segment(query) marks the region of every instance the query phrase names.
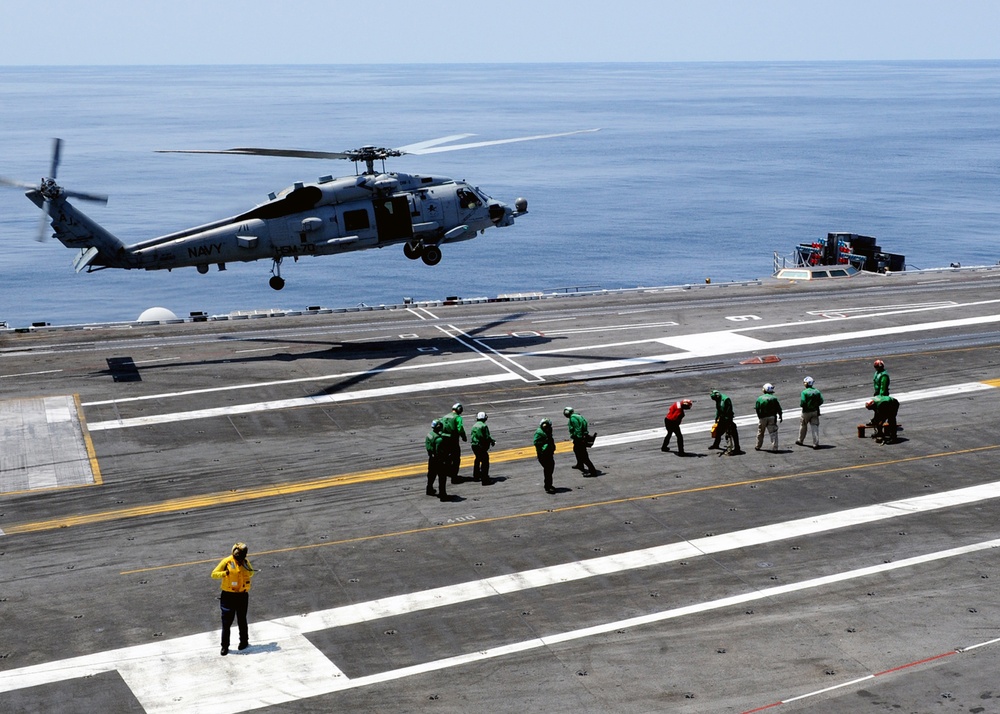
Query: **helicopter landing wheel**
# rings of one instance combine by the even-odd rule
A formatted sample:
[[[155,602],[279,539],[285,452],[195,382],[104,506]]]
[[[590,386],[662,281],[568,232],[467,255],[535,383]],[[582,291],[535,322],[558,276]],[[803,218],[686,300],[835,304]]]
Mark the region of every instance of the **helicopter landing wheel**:
[[[441,249],[436,246],[424,246],[421,258],[425,264],[432,266],[438,264],[442,257]]]
[[[418,242],[408,242],[404,244],[403,251],[405,256],[411,260],[415,260],[421,258],[423,253],[423,246]]]
[[[279,276],[272,276],[269,280],[269,285],[272,289],[277,290],[281,290],[285,285],[285,280]]]

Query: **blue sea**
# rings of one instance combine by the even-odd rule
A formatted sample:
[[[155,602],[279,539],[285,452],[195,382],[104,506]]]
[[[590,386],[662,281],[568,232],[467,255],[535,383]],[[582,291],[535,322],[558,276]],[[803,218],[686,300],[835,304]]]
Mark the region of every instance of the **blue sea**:
[[[598,133],[392,160],[387,169],[466,179],[501,201],[528,198],[530,212],[510,228],[492,229],[472,241],[444,246],[444,260],[433,268],[404,258],[401,247],[285,262],[281,271],[288,284],[280,293],[269,289],[270,261],[234,264],[203,276],[191,268],[168,272],[115,271],[75,274],[72,253],[56,241],[35,242],[40,212],[17,189],[0,190],[0,320],[14,326],[135,320],[144,309],[161,305],[178,314],[379,304],[589,287],[615,288],[754,279],[771,275],[773,256],[837,230],[873,235],[885,251],[904,254],[910,268],[996,263],[1000,255],[1000,62],[565,64],[345,66],[0,67],[0,176],[35,182],[48,171],[51,136],[65,139],[59,182],[67,188],[110,195],[108,206],[85,204],[81,208],[128,244],[241,212],[296,181],[354,173],[351,163],[235,156],[156,154],[156,149],[221,149],[242,145],[339,151],[370,144],[392,147],[457,133],[474,133],[482,140],[596,128]]]

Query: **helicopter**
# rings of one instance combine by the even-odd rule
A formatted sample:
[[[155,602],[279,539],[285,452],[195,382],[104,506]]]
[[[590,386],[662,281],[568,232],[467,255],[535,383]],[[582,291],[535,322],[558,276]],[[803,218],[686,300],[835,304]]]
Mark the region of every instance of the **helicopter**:
[[[107,196],[65,189],[55,182],[62,149],[62,139],[54,139],[49,175],[37,185],[0,177],[0,184],[28,189],[25,195],[43,211],[38,234],[44,239],[46,221],[50,223],[53,236],[68,248],[79,251],[73,262],[76,272],[116,269],[169,270],[191,266],[204,275],[214,264],[221,272],[228,263],[272,260],[270,287],[280,291],[286,283],[279,272],[284,259],[338,254],[402,244],[405,257],[433,266],[441,261],[443,244],[470,240],[491,227],[506,227],[528,212],[526,198],[516,198],[513,207],[496,200],[469,183],[439,176],[385,172],[385,160],[406,155],[421,155],[596,132],[595,129],[454,144],[475,135],[455,134],[391,149],[371,145],[340,152],[258,148],[237,148],[222,150],[161,150],[157,153],[209,154],[349,160],[355,163],[355,175],[344,177],[324,176],[313,182],[300,182],[268,196],[268,200],[240,214],[128,245],[76,208],[68,199],[107,203]]]

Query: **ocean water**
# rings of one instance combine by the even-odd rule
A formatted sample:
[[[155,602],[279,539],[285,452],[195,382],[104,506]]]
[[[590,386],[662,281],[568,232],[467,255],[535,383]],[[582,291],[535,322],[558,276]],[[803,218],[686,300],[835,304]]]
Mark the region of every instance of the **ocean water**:
[[[230,264],[224,273],[116,271],[74,274],[71,252],[55,241],[35,242],[39,212],[17,189],[0,190],[0,319],[13,326],[133,320],[147,307],[163,306],[184,317],[194,310],[217,314],[238,310],[345,306],[583,287],[613,288],[753,279],[771,274],[773,252],[789,255],[795,245],[840,230],[876,236],[884,250],[905,255],[910,268],[997,263],[1000,211],[1000,62],[790,63],[0,68],[0,175],[34,182],[47,172],[51,136],[64,138],[60,185],[110,195],[108,206],[81,206],[127,244],[244,211],[297,180],[354,173],[351,163],[235,156],[154,154],[154,150],[256,146],[337,151],[373,144],[390,147],[467,131],[484,140],[592,128],[593,134],[392,160],[388,169],[466,179],[501,201],[527,197],[530,212],[510,228],[490,230],[474,240],[444,247],[443,261],[433,268],[405,258],[400,247],[283,263],[284,291],[269,289],[270,261]]]

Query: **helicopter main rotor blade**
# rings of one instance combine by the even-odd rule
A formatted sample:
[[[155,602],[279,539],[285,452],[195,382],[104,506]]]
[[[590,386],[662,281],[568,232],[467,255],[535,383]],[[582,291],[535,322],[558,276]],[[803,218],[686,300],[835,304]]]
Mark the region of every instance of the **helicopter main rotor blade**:
[[[245,155],[254,155],[276,157],[306,158],[317,159],[354,159],[358,152],[330,152],[290,149],[274,149],[250,147],[243,147],[224,150],[157,150],[156,153],[214,154]],[[474,136],[474,134],[464,133],[419,142],[402,147],[396,151],[403,153],[415,153],[426,148],[436,146],[443,143],[459,140]]]
[[[475,135],[472,134],[457,134],[414,143],[397,149],[390,149],[368,146],[353,150],[341,152],[332,152],[292,149],[277,149],[253,147],[241,147],[224,150],[156,150],[156,153],[239,155],[317,159],[343,159],[359,162],[364,161],[368,162],[406,154],[422,155],[520,142],[568,136],[599,131],[599,129],[590,129],[540,135],[474,142],[441,146],[447,142],[461,140]]]
[[[470,133],[457,134],[410,144],[405,146],[399,147],[398,152],[417,154],[420,150],[435,146],[452,141],[456,141],[470,137],[475,135]]]
[[[276,157],[305,158],[314,159],[352,159],[353,155],[342,152],[328,152],[288,149],[290,150],[246,147],[247,148],[236,148],[225,150],[157,150],[156,153],[210,154],[249,155]]]
[[[404,152],[417,155],[423,155],[458,150],[521,142],[559,137],[585,133],[593,133],[601,129],[588,129],[568,132],[521,137],[506,139],[475,142],[445,146],[432,146],[425,148],[420,148],[419,145],[410,145],[419,147],[415,150],[411,149]]]
[[[36,190],[39,189],[37,185],[3,177],[0,177],[0,185],[2,185],[20,188]]]

